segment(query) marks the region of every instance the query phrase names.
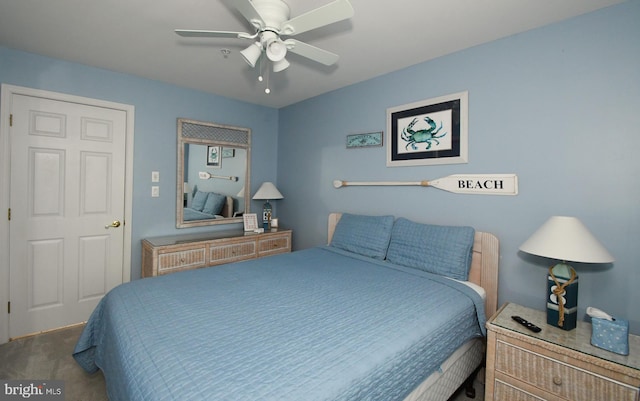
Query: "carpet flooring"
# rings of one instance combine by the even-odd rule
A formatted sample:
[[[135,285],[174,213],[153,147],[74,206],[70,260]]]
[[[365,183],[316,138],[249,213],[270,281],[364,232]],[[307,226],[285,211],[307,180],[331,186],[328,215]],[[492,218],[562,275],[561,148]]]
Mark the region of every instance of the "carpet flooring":
[[[72,356],[73,350],[83,328],[81,325],[71,327],[22,338],[0,345],[0,379],[21,379],[34,380],[38,379],[63,380],[65,388],[65,401],[108,401],[106,393],[104,377],[100,371],[92,375],[86,373],[75,361]],[[478,376],[475,383],[476,396],[474,401],[484,401],[484,369]],[[469,401],[463,391],[459,391],[448,401]]]

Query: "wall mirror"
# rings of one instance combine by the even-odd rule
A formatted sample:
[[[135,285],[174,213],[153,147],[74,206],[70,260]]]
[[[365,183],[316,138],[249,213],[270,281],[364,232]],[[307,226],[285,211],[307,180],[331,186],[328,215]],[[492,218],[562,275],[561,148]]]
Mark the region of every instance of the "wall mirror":
[[[181,228],[242,222],[242,215],[249,212],[250,202],[250,187],[251,129],[184,119],[178,119],[177,128],[177,158],[176,227]]]

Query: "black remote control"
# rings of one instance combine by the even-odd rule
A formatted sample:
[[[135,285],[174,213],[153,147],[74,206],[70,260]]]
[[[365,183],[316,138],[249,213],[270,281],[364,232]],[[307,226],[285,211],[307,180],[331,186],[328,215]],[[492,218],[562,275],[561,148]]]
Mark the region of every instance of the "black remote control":
[[[528,329],[536,333],[540,332],[541,328],[531,323],[524,319],[519,316],[512,316],[512,319],[519,323]]]

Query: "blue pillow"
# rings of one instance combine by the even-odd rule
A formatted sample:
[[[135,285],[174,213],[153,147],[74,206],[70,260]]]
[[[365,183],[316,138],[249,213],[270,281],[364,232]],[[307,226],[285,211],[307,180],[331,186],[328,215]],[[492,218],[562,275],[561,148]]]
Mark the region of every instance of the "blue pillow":
[[[341,217],[336,226],[334,234],[330,245],[347,251],[381,260],[385,259],[388,247],[394,220],[394,216],[372,216],[356,215],[345,213]]]
[[[216,193],[208,193],[208,196],[202,211],[205,213],[213,215],[220,215],[224,206],[226,202],[226,196]]]
[[[202,211],[206,202],[209,193],[205,192],[197,191],[193,198],[191,208],[198,211]]]
[[[467,281],[471,263],[475,230],[471,227],[442,226],[416,223],[400,217],[394,224],[390,241],[387,258],[390,262],[407,267],[415,268],[459,280]]]

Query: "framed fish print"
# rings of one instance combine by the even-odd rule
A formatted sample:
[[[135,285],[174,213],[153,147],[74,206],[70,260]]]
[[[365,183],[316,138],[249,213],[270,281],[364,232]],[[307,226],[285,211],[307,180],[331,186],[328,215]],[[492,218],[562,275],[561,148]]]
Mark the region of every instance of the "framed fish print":
[[[346,147],[349,149],[353,148],[376,147],[381,147],[383,144],[383,132],[381,131],[379,132],[374,132],[358,134],[353,134],[347,135],[346,143]]]
[[[387,167],[468,163],[468,92],[465,91],[387,109]]]

